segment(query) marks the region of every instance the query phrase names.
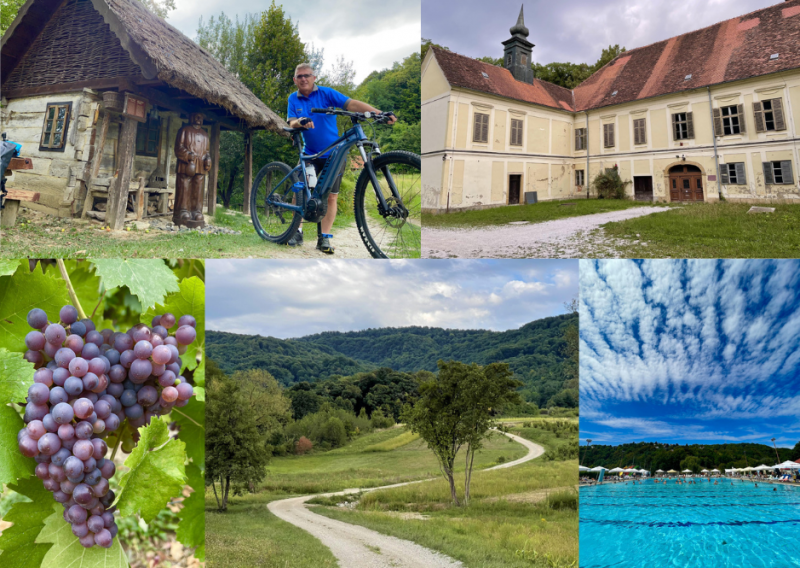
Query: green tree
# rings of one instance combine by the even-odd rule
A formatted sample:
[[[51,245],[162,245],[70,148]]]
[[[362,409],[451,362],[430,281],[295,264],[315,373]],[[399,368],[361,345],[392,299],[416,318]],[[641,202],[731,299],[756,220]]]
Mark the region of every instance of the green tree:
[[[231,482],[252,484],[263,479],[269,455],[265,447],[264,441],[258,429],[258,420],[256,414],[243,395],[240,383],[226,378],[215,380],[209,387],[206,415],[206,483],[212,486],[219,510],[226,511]],[[217,493],[216,484],[219,480],[221,498]]]
[[[165,19],[170,11],[176,10],[175,0],[141,0],[142,3],[147,9],[160,18]]]
[[[5,32],[14,20],[19,10],[25,2],[25,0],[0,0],[0,35],[4,34]]]
[[[794,447],[791,454],[789,459],[793,461],[795,461],[800,460],[800,442],[798,442]]]
[[[688,469],[692,471],[692,473],[700,473],[703,468],[701,461],[695,456],[688,456],[680,462],[680,472]]]
[[[521,383],[513,379],[507,364],[495,363],[484,367],[474,364],[438,361],[439,375],[428,373],[421,375],[420,394],[415,404],[406,408],[403,418],[413,432],[419,433],[436,456],[442,473],[449,484],[453,501],[457,506],[461,505],[457,495],[454,470],[456,457],[462,446],[466,449],[465,493],[464,505],[468,505],[472,465],[475,453],[488,435],[494,413],[505,404],[520,402],[519,395],[514,391]]]
[[[421,41],[421,58],[423,61],[428,51],[431,46],[436,47],[440,49],[449,51],[449,48],[440,45],[435,43],[430,39],[422,38]]]

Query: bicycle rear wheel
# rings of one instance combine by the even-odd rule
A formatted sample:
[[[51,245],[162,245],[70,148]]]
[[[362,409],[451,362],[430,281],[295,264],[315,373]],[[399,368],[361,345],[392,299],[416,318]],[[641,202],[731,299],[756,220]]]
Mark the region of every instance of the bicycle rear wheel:
[[[285,244],[296,232],[302,221],[302,215],[277,205],[279,203],[291,203],[294,195],[292,188],[296,176],[291,176],[281,183],[292,170],[288,165],[278,162],[272,162],[263,167],[258,173],[254,181],[250,196],[251,216],[254,228],[259,236],[265,240],[279,244]]]
[[[391,151],[376,157],[373,161],[381,191],[390,209],[389,213],[384,215],[380,213],[376,193],[367,171],[363,170],[356,183],[354,202],[356,223],[363,241],[373,258],[419,258],[421,254],[421,192],[420,157],[413,153],[402,151]],[[390,180],[394,183],[400,200],[394,195],[390,188]]]

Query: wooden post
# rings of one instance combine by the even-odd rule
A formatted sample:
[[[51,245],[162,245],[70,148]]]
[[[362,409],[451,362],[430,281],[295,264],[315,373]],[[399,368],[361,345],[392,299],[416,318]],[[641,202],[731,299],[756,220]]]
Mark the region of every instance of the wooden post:
[[[217,187],[220,146],[220,122],[212,124],[210,140],[210,150],[212,166],[208,176],[208,214],[211,218],[214,216],[217,197]]]
[[[174,140],[170,143],[170,137],[172,116],[170,115],[167,121],[165,136],[168,143],[164,144],[165,150],[165,155],[164,160],[167,183],[167,190],[169,190],[171,159],[174,144]],[[170,194],[169,192],[160,194],[159,201],[159,214],[167,214],[169,210],[169,200]]]
[[[91,210],[93,203],[93,198],[91,192],[91,185],[94,179],[98,174],[103,155],[110,118],[110,112],[105,110],[101,127],[99,140],[95,144],[94,153],[90,168],[89,174],[84,181],[86,189],[86,194],[81,218],[87,218],[87,213]]]
[[[246,131],[244,140],[245,146],[244,175],[244,184],[243,193],[244,197],[243,206],[243,214],[250,216],[250,199],[252,183],[253,140],[253,138],[251,129]]]
[[[124,226],[133,165],[133,161],[135,149],[135,142],[138,122],[130,117],[125,117],[119,134],[118,155],[119,173],[116,184],[113,188],[109,187],[109,194],[107,214],[107,220],[110,227],[115,230],[121,230]]]
[[[20,204],[19,200],[4,199],[4,208],[0,212],[0,227],[14,227]]]
[[[136,197],[136,219],[141,220],[146,214],[146,201],[148,200],[148,196],[145,192],[146,180],[143,176],[139,178],[139,184]]]

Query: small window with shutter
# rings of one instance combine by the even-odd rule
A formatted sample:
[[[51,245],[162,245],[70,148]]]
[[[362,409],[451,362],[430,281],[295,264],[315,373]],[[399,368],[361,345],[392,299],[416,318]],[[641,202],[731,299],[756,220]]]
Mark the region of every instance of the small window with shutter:
[[[488,143],[489,115],[481,113],[475,113],[474,117],[473,138],[473,142],[484,143]]]
[[[586,128],[575,128],[575,151],[582,150],[586,150]]]
[[[794,185],[794,180],[791,160],[787,160],[785,161],[778,161],[764,162],[763,167],[766,185]]]
[[[575,173],[575,185],[578,186],[584,186],[585,182],[584,174],[584,170],[576,170]]]
[[[43,151],[53,151],[62,152],[65,150],[65,146],[70,119],[72,105],[71,101],[62,103],[50,103],[46,105],[45,119],[39,149]]]
[[[523,120],[517,119],[511,119],[511,135],[510,144],[514,146],[522,146],[523,142]]]
[[[614,125],[613,123],[603,124],[604,136],[604,148],[612,148],[615,146]]]
[[[723,184],[740,185],[745,185],[746,183],[745,164],[741,162],[737,163],[720,164],[721,181]]]
[[[734,135],[744,133],[743,105],[731,105],[714,110],[715,134],[718,136]]]
[[[778,98],[753,103],[754,111],[757,132],[774,131],[778,131],[785,130],[786,128],[782,103],[782,99]]]
[[[646,121],[645,117],[640,119],[636,119],[633,121],[634,131],[634,145],[642,145],[647,143],[646,132]]]
[[[693,122],[693,112],[687,112],[685,113],[676,113],[672,115],[673,119],[673,139],[677,141],[679,140],[692,139],[694,138]]]

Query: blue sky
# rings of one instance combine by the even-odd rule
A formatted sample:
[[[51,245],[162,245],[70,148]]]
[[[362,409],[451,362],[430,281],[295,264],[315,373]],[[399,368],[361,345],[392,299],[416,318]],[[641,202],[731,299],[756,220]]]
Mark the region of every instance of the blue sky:
[[[578,295],[578,260],[415,260],[411,261],[337,260],[333,261],[263,260],[207,260],[206,318],[208,329],[244,334],[256,334],[281,338],[298,337],[324,331],[351,331],[377,327],[426,326],[463,329],[488,329],[498,331],[517,328],[533,320],[566,313],[564,304]]]
[[[746,442],[770,444],[773,436],[779,446],[792,447],[800,440],[800,261],[630,260],[581,261],[580,266],[580,348],[581,444],[588,437],[596,444],[616,444],[638,441],[656,441],[672,443],[705,443]]]
[[[485,56],[502,57],[503,49],[501,42],[510,37],[509,28],[515,24],[520,8],[524,3],[525,23],[530,31],[529,41],[535,44],[532,61],[543,64],[554,62],[593,63],[600,57],[602,49],[615,44],[631,49],[656,42],[779,3],[779,0],[565,0],[559,2],[520,0],[422,0],[422,36],[461,54],[476,58]]]

